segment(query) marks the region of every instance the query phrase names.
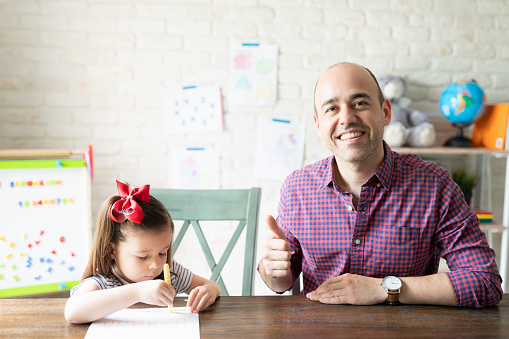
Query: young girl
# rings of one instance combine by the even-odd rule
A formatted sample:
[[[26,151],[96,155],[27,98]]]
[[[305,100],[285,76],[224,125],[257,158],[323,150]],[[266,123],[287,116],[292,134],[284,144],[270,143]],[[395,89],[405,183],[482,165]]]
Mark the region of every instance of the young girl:
[[[89,261],[82,278],[82,282],[71,290],[71,296],[65,305],[65,318],[72,323],[82,323],[91,322],[138,302],[162,306],[171,305],[177,293],[185,292],[189,295],[187,305],[192,312],[199,312],[212,304],[220,294],[221,290],[218,284],[196,275],[171,259],[174,226],[171,217],[161,202],[149,195],[149,185],[133,188],[117,181],[117,195],[111,197],[104,202],[100,211]],[[171,283],[165,282],[163,276],[164,263],[170,264]]]

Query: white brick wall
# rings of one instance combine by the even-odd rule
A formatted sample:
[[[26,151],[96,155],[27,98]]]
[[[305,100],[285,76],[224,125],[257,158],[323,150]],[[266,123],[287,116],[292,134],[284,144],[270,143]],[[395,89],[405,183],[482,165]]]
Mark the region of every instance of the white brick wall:
[[[281,181],[257,180],[254,174],[255,128],[261,115],[305,119],[307,131],[304,164],[311,163],[329,154],[316,134],[312,119],[312,96],[315,80],[325,68],[338,61],[351,61],[363,64],[376,73],[396,73],[408,78],[412,107],[439,116],[438,99],[443,88],[453,80],[476,78],[485,90],[489,103],[509,101],[509,0],[381,0],[377,1],[317,0],[214,0],[136,1],[34,0],[28,1],[0,0],[0,148],[83,148],[89,143],[95,147],[95,179],[93,185],[93,204],[94,220],[102,200],[115,191],[114,179],[126,179],[134,185],[149,183],[155,187],[172,187],[172,156],[176,148],[204,146],[218,148],[221,154],[221,179],[223,188],[262,187],[258,255],[267,232],[263,221],[267,213],[275,214]],[[278,101],[274,107],[230,107],[229,102],[229,46],[236,42],[256,42],[277,44],[279,48],[279,76]],[[218,85],[222,87],[225,132],[206,135],[167,136],[163,133],[161,92],[163,88],[186,85]],[[240,275],[231,268],[242,265],[236,254],[225,279],[235,281]],[[502,191],[494,189],[495,216],[501,218]],[[503,177],[503,165],[494,164],[495,181],[499,187]],[[258,277],[255,290],[259,294],[270,293]],[[186,252],[185,263],[198,260]]]

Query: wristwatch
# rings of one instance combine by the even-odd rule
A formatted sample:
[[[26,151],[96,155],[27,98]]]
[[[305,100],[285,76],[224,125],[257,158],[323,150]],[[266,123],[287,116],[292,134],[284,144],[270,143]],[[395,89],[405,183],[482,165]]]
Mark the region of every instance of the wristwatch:
[[[391,305],[395,305],[399,303],[399,296],[402,285],[402,283],[400,279],[394,276],[386,276],[382,281],[381,285],[384,287],[388,295],[386,302],[386,303]]]

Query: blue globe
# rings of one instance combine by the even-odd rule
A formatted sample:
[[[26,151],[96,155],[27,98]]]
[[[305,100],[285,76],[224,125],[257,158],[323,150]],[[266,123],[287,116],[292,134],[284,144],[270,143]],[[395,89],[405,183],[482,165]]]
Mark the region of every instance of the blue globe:
[[[439,102],[441,113],[448,120],[459,125],[468,125],[474,122],[484,112],[485,108],[486,98],[484,92],[476,82],[459,81],[450,84],[445,88],[441,95]]]

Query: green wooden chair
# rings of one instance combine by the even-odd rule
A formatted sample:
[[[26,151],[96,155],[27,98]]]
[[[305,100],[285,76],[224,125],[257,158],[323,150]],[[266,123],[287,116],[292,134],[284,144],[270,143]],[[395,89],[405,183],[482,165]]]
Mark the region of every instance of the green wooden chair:
[[[252,296],[253,290],[258,214],[261,192],[261,188],[239,189],[197,190],[163,189],[151,188],[151,194],[162,202],[169,212],[173,220],[180,220],[184,222],[173,243],[173,254],[177,250],[190,225],[192,225],[211,271],[210,280],[215,281],[219,284],[224,296],[229,294],[221,276],[221,272],[238,240],[242,232],[246,227],[246,240],[243,273],[242,296]],[[217,264],[202,230],[201,221],[238,221],[238,224]]]

